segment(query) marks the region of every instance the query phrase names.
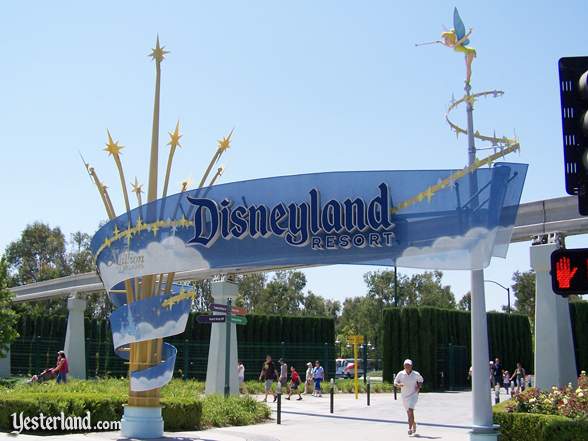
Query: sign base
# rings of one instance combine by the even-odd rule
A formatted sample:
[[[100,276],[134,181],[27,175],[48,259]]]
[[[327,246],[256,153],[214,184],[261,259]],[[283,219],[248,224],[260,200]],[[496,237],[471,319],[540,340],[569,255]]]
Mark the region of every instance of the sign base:
[[[162,417],[161,407],[141,407],[125,405],[123,417],[121,421],[121,435],[127,438],[137,438],[141,439],[160,438],[163,436],[164,423]]]
[[[485,426],[473,426],[472,431],[469,431],[470,441],[497,441],[499,437],[499,426],[497,425],[487,427]]]

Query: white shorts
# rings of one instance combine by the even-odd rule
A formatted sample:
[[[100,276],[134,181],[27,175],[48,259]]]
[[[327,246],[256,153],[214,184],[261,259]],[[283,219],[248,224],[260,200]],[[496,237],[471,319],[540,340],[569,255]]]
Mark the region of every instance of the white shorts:
[[[415,409],[418,399],[418,393],[415,393],[406,398],[403,397],[402,399],[405,410],[411,409]]]

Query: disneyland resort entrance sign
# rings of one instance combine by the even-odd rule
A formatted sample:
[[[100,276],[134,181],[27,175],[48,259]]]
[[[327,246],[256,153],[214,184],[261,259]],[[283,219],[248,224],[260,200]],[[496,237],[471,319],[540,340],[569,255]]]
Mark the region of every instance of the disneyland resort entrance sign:
[[[469,270],[487,267],[492,256],[505,256],[513,227],[527,169],[525,164],[500,163],[467,174],[448,170],[338,172],[277,177],[224,184],[182,192],[141,206],[110,221],[97,232],[92,242],[98,272],[117,307],[111,318],[114,345],[121,356],[126,357],[123,348],[130,343],[183,333],[190,307],[189,297],[165,304],[167,298],[177,298],[181,288],[175,285],[161,290],[164,294],[129,303],[121,293],[124,283],[135,282],[145,276],[183,271],[194,271],[202,277],[218,274],[293,267],[340,264],[398,265],[402,267]],[[162,363],[147,369],[131,373],[131,389],[140,391],[162,386],[171,378],[176,352],[172,345],[164,344]],[[427,187],[427,192],[417,193]]]

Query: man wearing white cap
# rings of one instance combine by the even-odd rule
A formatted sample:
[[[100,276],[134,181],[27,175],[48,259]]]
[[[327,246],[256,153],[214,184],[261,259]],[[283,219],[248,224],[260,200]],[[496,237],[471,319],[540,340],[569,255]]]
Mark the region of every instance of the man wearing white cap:
[[[422,376],[418,372],[413,370],[413,365],[412,360],[406,359],[404,362],[404,369],[397,374],[394,380],[394,386],[401,388],[402,401],[408,416],[408,421],[409,427],[408,434],[411,435],[416,433],[416,424],[414,416],[414,409],[418,400],[419,392],[424,380]]]

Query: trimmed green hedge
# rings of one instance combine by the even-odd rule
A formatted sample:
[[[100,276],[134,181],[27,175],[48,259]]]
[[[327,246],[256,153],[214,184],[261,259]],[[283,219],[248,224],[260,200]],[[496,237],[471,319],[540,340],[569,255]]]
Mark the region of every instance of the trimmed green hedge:
[[[394,376],[402,367],[402,361],[407,358],[413,359],[416,368],[424,377],[427,390],[439,390],[443,381],[440,376],[441,360],[448,345],[464,346],[466,354],[459,371],[445,374],[456,376],[463,382],[470,364],[471,343],[470,328],[470,313],[466,312],[428,307],[409,307],[407,308],[385,308],[383,315],[384,324],[383,375],[384,381],[392,382]],[[511,370],[515,367],[517,361],[521,361],[526,369],[531,372],[533,363],[531,329],[527,317],[519,314],[508,314],[492,312],[487,314],[489,342],[489,359],[499,357],[506,369]]]
[[[94,428],[97,421],[118,421],[122,418],[123,406],[127,401],[126,397],[95,394],[65,392],[46,394],[28,394],[20,392],[13,394],[8,393],[0,397],[0,431],[13,431],[11,414],[23,412],[24,416],[37,416],[41,413],[46,416],[58,416],[62,412],[67,416],[74,416],[85,417],[88,410],[91,415],[91,424]],[[161,400],[163,408],[162,412],[166,431],[196,430],[204,427],[202,419],[203,407],[203,401],[195,397],[190,399],[185,398],[177,399],[169,397]]]
[[[127,401],[128,380],[106,380],[88,381],[74,380],[65,385],[56,385],[52,383],[46,383],[30,385],[20,384],[13,387],[0,388],[0,431],[13,431],[11,414],[23,412],[24,416],[37,416],[41,413],[46,416],[56,416],[60,415],[85,417],[88,410],[91,414],[91,426],[95,425],[97,421],[118,421],[122,418],[123,406]],[[270,418],[270,408],[250,397],[231,397],[225,400],[223,397],[213,396],[202,397],[199,393],[203,387],[200,382],[174,380],[168,387],[162,389],[162,413],[166,431],[174,431],[197,430],[211,426],[218,427],[230,425],[244,425],[262,422]]]
[[[575,350],[577,371],[578,376],[582,370],[588,370],[588,302],[575,302],[570,304],[570,312],[573,334]]]
[[[265,355],[269,352],[276,360],[283,356],[300,371],[304,373],[306,362],[318,360],[322,362],[329,378],[335,375],[335,322],[333,318],[319,317],[285,317],[252,314],[247,316],[247,325],[237,327],[237,336],[239,344],[239,358],[244,361],[246,368],[246,378],[251,379],[258,375]],[[55,365],[55,353],[63,348],[67,317],[35,318],[20,316],[17,329],[21,336],[12,344],[11,357],[12,375],[30,375]],[[185,379],[194,378],[204,380],[206,375],[211,326],[198,323],[196,319],[198,314],[194,313],[189,316],[185,332],[177,336],[165,339],[178,348],[176,371]],[[128,365],[113,352],[111,331],[108,320],[86,320],[85,324],[87,377],[91,378],[109,376],[126,376]]]
[[[561,416],[523,413],[510,413],[505,411],[505,405],[509,402],[504,402],[494,407],[494,423],[500,425],[501,441],[588,441],[588,420],[575,420]]]

